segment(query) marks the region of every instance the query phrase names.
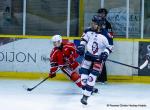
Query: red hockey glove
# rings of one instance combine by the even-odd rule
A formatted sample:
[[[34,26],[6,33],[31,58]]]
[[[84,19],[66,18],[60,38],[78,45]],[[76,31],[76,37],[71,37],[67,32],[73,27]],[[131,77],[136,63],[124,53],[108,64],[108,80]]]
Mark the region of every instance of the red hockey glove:
[[[53,73],[49,73],[49,77],[52,78],[56,76],[56,73],[52,74]]]
[[[56,72],[58,68],[59,67],[51,67],[50,70],[49,77],[52,78],[56,76]]]
[[[72,55],[71,54],[68,60],[69,60],[69,63],[71,63],[75,61],[75,57]]]
[[[74,62],[70,64],[70,68],[74,70],[75,69],[79,66],[79,63],[76,61],[74,61]]]

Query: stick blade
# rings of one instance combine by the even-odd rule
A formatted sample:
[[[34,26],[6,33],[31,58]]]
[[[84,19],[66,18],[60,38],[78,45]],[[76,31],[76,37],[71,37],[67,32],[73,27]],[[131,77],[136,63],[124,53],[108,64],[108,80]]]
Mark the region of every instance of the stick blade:
[[[23,88],[28,91],[32,91],[32,88],[29,88],[25,85],[23,85]]]
[[[27,88],[27,91],[32,91],[32,88]]]
[[[148,64],[148,60],[147,60],[138,68],[142,69],[145,68]]]

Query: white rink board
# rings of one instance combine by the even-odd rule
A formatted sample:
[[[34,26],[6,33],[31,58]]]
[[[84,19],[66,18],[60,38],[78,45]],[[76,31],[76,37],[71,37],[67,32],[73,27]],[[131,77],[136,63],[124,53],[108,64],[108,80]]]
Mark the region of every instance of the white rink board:
[[[16,72],[14,71],[21,72],[49,72],[49,68],[50,66],[49,61],[45,62],[40,58],[43,56],[47,56],[45,57],[49,58],[49,54],[52,49],[53,46],[51,41],[49,40],[51,39],[20,39],[13,42],[8,43],[0,46],[0,71],[7,71]],[[114,44],[114,52],[108,58],[114,60],[131,65],[138,66],[138,42],[134,42],[122,41],[115,41]],[[108,74],[113,75],[128,75],[137,74],[137,70],[124,66],[116,64],[108,61],[106,65],[107,67]],[[72,41],[73,43],[73,40],[69,40]]]
[[[139,46],[138,42],[134,42],[133,44],[133,42],[121,41],[115,41],[114,44],[114,49],[113,53],[109,56],[109,59],[113,60],[126,64],[136,66],[138,66],[138,44]],[[118,64],[110,62],[107,61],[106,65],[108,73],[112,75],[129,75],[129,76],[133,74],[138,74],[138,70],[125,66]]]
[[[0,46],[0,65],[0,71],[10,71],[27,72],[45,72],[49,71],[49,62],[45,62],[41,60],[41,56],[45,56],[49,58],[49,54],[51,50],[52,44],[51,42],[50,44],[50,40],[46,39],[21,39],[19,40],[5,44],[5,45]]]

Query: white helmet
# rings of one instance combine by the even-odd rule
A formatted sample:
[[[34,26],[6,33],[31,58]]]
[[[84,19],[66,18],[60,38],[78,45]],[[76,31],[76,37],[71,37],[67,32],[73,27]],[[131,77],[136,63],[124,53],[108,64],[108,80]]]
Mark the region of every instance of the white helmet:
[[[58,42],[58,40],[61,44],[62,42],[62,37],[59,35],[54,35],[52,38],[52,42]]]

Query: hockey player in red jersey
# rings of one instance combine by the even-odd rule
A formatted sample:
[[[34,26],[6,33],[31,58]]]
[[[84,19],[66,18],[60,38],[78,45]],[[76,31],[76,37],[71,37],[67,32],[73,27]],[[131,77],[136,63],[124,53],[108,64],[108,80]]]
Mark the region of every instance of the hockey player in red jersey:
[[[70,42],[64,43],[62,41],[62,37],[59,35],[54,35],[52,38],[52,40],[54,47],[51,52],[50,55],[50,60],[51,66],[50,70],[49,77],[52,78],[56,76],[56,72],[58,69],[59,67],[70,79],[71,80],[76,83],[76,84],[78,87],[82,87],[81,83],[80,74],[78,72],[79,63],[75,60],[78,56],[77,52],[76,54],[76,49],[74,44]]]

